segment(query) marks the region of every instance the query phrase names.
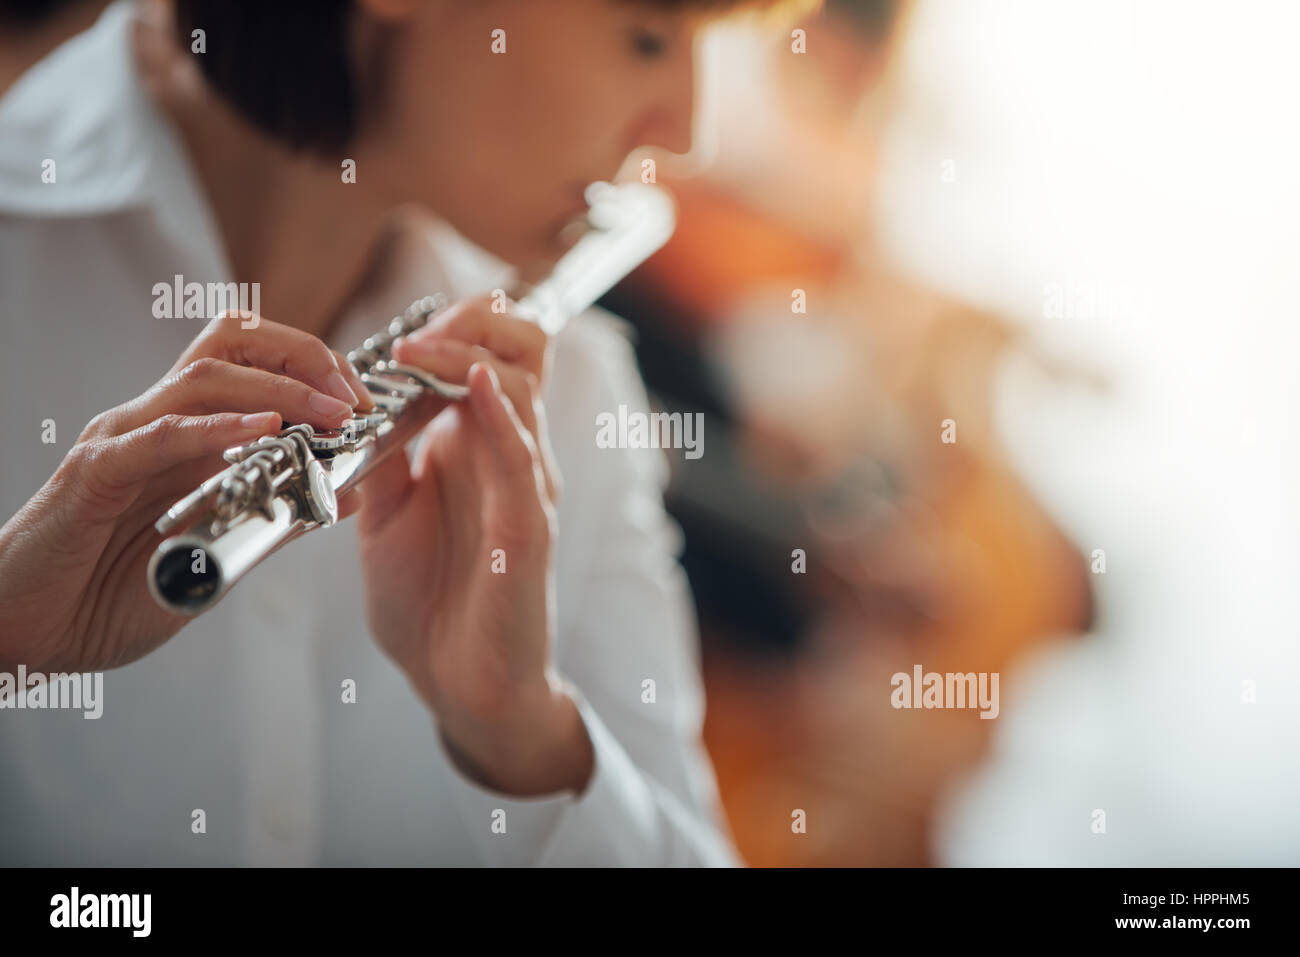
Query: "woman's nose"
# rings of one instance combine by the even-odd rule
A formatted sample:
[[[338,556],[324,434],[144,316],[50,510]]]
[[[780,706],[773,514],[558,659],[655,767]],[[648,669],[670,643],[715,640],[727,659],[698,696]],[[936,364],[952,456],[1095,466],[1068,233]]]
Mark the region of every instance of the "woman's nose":
[[[632,131],[630,150],[647,147],[657,147],[676,154],[687,154],[692,147],[695,91],[694,68],[690,67],[679,72],[675,75],[671,86],[642,112]]]
[[[634,138],[633,149],[652,147],[660,148],[675,154],[685,154],[690,151],[692,144],[692,116],[689,111],[683,116],[663,113],[647,118],[640,131]]]
[[[658,147],[675,154],[685,154],[690,151],[693,139],[690,121],[682,122],[666,119],[661,122],[657,122],[646,135],[638,138],[638,147]]]

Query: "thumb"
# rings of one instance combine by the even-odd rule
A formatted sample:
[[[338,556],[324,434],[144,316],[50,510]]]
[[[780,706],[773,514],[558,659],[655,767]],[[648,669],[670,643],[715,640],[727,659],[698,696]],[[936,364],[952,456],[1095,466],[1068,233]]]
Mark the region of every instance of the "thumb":
[[[395,450],[376,467],[357,488],[361,501],[358,513],[359,532],[363,535],[377,534],[401,507],[410,493],[413,486],[410,471],[410,461],[405,449],[401,447]]]
[[[134,498],[150,479],[175,466],[206,457],[216,457],[226,448],[248,442],[279,427],[281,417],[273,412],[247,415],[224,413],[201,416],[167,414],[119,436],[88,441],[73,448],[65,464],[71,467],[84,487],[94,491],[101,501],[120,500],[123,505]]]

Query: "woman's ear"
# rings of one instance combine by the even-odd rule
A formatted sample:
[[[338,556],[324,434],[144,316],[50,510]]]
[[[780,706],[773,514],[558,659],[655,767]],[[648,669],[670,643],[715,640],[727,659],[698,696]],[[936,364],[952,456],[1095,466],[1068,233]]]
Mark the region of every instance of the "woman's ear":
[[[186,96],[192,96],[202,89],[202,78],[197,65],[197,58],[190,55],[176,42],[174,12],[171,6],[158,0],[137,4],[131,26],[130,40],[138,74],[151,95],[160,103],[168,103]]]

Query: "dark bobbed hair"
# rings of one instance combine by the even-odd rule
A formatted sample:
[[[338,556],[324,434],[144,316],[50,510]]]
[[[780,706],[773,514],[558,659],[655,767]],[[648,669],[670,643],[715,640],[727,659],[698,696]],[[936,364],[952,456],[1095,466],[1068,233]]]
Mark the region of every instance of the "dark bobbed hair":
[[[13,29],[22,30],[38,26],[53,17],[78,6],[90,6],[93,0],[0,0],[0,26]],[[96,5],[105,6],[108,0],[101,0]]]
[[[204,30],[204,53],[196,58],[206,79],[249,123],[294,149],[333,153],[352,140],[358,123],[357,87],[347,46],[347,32],[354,0],[175,0],[177,42],[189,51],[194,30]]]
[[[206,52],[197,59],[205,79],[250,123],[293,149],[335,156],[353,139],[359,123],[358,86],[346,41],[354,0],[175,0],[177,40],[189,51],[194,29],[204,29]],[[669,10],[684,8],[716,13],[745,6],[771,6],[778,0],[627,0]]]

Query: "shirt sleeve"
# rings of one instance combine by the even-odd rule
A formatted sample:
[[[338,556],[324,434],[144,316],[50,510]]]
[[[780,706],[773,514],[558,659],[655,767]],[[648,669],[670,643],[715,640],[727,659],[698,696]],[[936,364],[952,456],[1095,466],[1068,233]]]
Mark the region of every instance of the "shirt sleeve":
[[[593,745],[594,772],[583,792],[521,799],[493,792],[466,778],[450,760],[455,804],[485,862],[508,865],[556,865],[731,866],[739,863],[721,809],[712,768],[701,741],[705,700],[699,670],[698,637],[689,587],[677,559],[682,536],[663,508],[662,495],[668,472],[663,449],[597,448],[596,415],[626,405],[629,412],[649,410],[628,342],[602,322],[582,332],[581,348],[557,349],[555,374],[575,383],[575,389],[554,389],[547,396],[548,418],[565,485],[560,504],[560,535],[569,551],[558,569],[559,623],[556,664],[568,683]]]

